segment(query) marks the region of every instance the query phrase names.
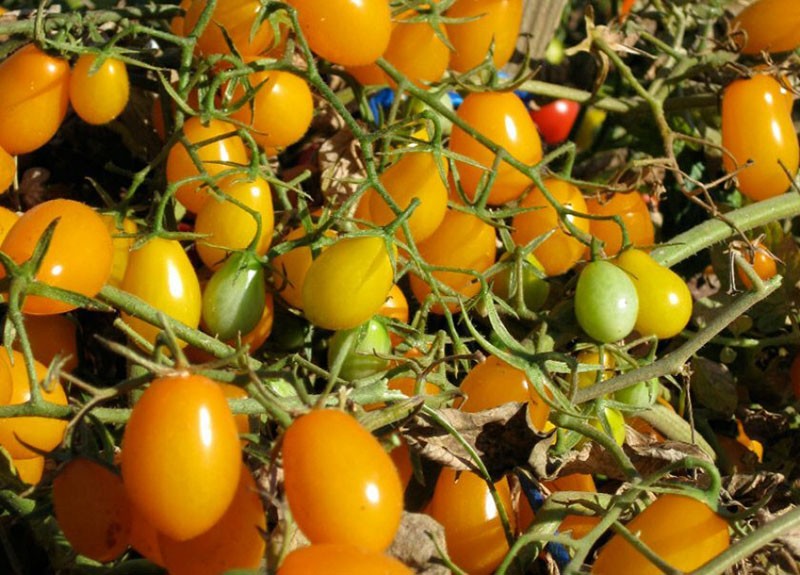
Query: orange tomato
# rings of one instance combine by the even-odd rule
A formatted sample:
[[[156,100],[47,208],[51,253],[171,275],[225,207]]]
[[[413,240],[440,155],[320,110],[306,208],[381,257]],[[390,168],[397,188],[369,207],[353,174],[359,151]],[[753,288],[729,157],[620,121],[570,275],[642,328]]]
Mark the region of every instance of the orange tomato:
[[[733,19],[732,28],[743,32],[743,37],[736,38],[744,54],[758,55],[763,51],[774,53],[790,51],[800,46],[800,6],[792,0],[756,0],[750,4]]]
[[[290,306],[303,310],[302,293],[306,275],[313,261],[313,256],[311,248],[307,246],[300,246],[275,257],[272,261],[273,275],[273,283],[277,288],[277,292]],[[305,229],[301,226],[290,231],[284,241],[300,240],[307,235]],[[329,231],[325,235],[334,238],[335,232]]]
[[[752,253],[748,250],[744,250],[742,254],[746,261],[752,265],[754,270],[759,277],[765,281],[773,277],[777,274],[777,263],[773,256],[756,244]],[[748,290],[753,287],[750,279],[741,267],[737,267],[737,276]]]
[[[354,545],[336,544],[317,544],[296,549],[287,556],[278,570],[277,575],[359,575],[412,575],[413,571],[394,558],[375,552],[363,550]]]
[[[37,485],[42,479],[45,463],[45,458],[42,456],[25,459],[13,459],[12,462],[20,480],[29,485]]]
[[[101,214],[101,217],[105,223],[111,235],[113,248],[112,263],[111,273],[108,279],[108,284],[116,287],[120,286],[125,274],[130,253],[135,241],[135,235],[138,229],[137,225],[134,221],[127,217],[119,221],[115,214]]]
[[[588,214],[602,216],[620,216],[628,234],[628,238],[634,247],[648,247],[654,244],[654,228],[649,211],[641,195],[637,191],[625,193],[617,193],[606,199],[601,200],[596,197],[590,197],[585,200]],[[589,220],[589,233],[604,243],[604,251],[609,256],[617,255],[622,247],[622,232],[619,225],[614,220]]]
[[[16,176],[17,169],[16,162],[13,156],[0,147],[0,193],[5,192],[13,183]]]
[[[46,366],[50,366],[57,356],[65,361],[62,369],[69,372],[74,370],[78,365],[77,329],[76,322],[72,319],[64,315],[44,316],[29,316],[25,317],[25,327],[35,359]]]
[[[445,12],[448,18],[464,19],[467,21],[448,23],[446,27],[449,39],[454,48],[450,64],[453,70],[463,73],[481,64],[489,54],[490,45],[493,49],[492,62],[497,70],[504,67],[513,54],[522,20],[523,8],[523,0],[458,0]]]
[[[74,66],[70,83],[70,102],[73,108],[80,118],[89,124],[98,125],[106,124],[120,115],[128,104],[130,88],[127,67],[123,61],[110,57],[105,58],[95,70],[98,55],[89,53],[80,56]]]
[[[210,20],[197,40],[197,48],[203,55],[231,53],[230,42],[241,57],[256,57],[274,43],[275,38],[271,24],[266,20],[259,23],[257,29],[253,30],[263,6],[258,0],[217,0]],[[205,0],[190,0],[181,4],[188,10],[180,31],[185,35],[191,33],[209,3]]]

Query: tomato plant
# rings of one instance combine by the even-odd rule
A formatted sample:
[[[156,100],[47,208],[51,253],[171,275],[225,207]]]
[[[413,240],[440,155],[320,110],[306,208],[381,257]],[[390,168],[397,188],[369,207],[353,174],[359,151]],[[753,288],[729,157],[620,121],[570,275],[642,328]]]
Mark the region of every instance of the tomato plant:
[[[588,264],[580,273],[575,294],[575,314],[580,326],[589,336],[602,343],[610,343],[627,337],[633,329],[636,322],[640,304],[636,286],[624,271],[607,261],[595,261]]]
[[[283,436],[282,452],[286,495],[293,517],[301,531],[313,544],[328,543],[350,544],[371,551],[382,551],[389,546],[399,525],[403,506],[402,486],[394,465],[378,441],[353,418],[344,412],[329,409],[313,411],[294,420]]]
[[[127,424],[122,441],[122,478],[130,501],[153,527],[162,534],[178,541],[187,541],[205,532],[221,519],[234,498],[241,473],[241,451],[236,424],[222,390],[216,382],[199,375],[179,375],[154,380],[135,405]]]
[[[92,460],[80,457],[71,460],[60,470],[53,482],[53,506],[56,519],[65,536],[75,551],[97,561],[108,562],[120,556],[128,548],[131,523],[131,517],[128,501],[121,477],[106,466]]]
[[[491,61],[495,68],[500,69],[509,61],[514,49],[523,14],[523,0],[456,0],[446,13],[447,17],[463,21],[450,23],[446,27],[449,40],[454,48],[450,63],[451,68],[458,72],[465,72],[483,63],[492,47]]]
[[[411,575],[413,571],[394,558],[377,552],[364,550],[354,545],[330,543],[328,544],[317,544],[296,549],[286,557],[278,570],[277,575],[305,575],[309,573],[314,573],[320,575],[373,575],[377,573],[384,575]]]
[[[0,148],[12,155],[29,153],[46,144],[56,133],[67,113],[69,101],[70,69],[68,61],[48,54],[32,43],[22,47],[0,63]]]
[[[77,114],[85,121],[90,124],[97,125],[106,124],[119,116],[124,110],[128,102],[130,89],[127,68],[124,62],[111,57],[107,57],[101,60],[96,54],[84,54],[78,58],[73,69],[69,87],[70,104]]]
[[[391,353],[392,345],[389,333],[382,320],[373,318],[360,326],[353,328],[336,332],[329,342],[328,355],[328,366],[331,371],[335,365],[339,365],[339,377],[349,380],[364,378],[387,369],[389,365],[389,360],[387,356]]]
[[[580,110],[580,105],[576,102],[564,99],[559,99],[542,106],[537,110],[531,110],[531,116],[545,142],[550,145],[556,145],[565,141],[568,137],[574,125]]]

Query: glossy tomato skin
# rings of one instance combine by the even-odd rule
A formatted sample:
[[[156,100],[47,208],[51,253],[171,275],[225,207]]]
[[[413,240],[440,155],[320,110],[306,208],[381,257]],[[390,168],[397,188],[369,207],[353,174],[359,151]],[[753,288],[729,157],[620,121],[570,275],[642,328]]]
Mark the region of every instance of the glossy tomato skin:
[[[663,494],[644,511],[635,517],[626,527],[675,569],[685,572],[693,571],[729,547],[729,528],[727,522],[702,502],[684,495]],[[620,535],[616,534],[600,551],[592,568],[592,575],[659,575],[661,571],[633,547]]]
[[[258,568],[265,554],[265,541],[262,534],[266,529],[266,516],[256,483],[250,471],[244,464],[240,464],[241,469],[239,482],[233,500],[221,518],[210,529],[196,537],[185,541],[176,541],[163,535],[159,536],[159,545],[165,566],[171,575],[215,575],[237,569],[247,569],[254,570]]]
[[[29,44],[15,52],[0,64],[0,147],[10,154],[15,155],[32,152],[47,143],[57,131],[67,113],[69,100],[70,67],[67,61],[47,54],[33,44]]]
[[[385,239],[373,236],[343,238],[321,253],[308,269],[304,280],[302,293],[303,309],[306,316],[314,325],[333,330],[350,329],[362,324],[375,314],[383,304],[393,284],[394,273]]]
[[[791,182],[784,169],[793,176],[797,171],[800,160],[800,148],[789,108],[779,82],[772,77],[762,74],[755,74],[752,78],[735,80],[725,90],[722,97],[722,145],[729,153],[723,153],[723,164],[726,171],[730,173],[743,166],[750,159],[753,164],[736,172],[740,192],[755,202],[784,193],[789,187]]]
[[[96,561],[105,562],[117,559],[128,547],[131,525],[131,516],[127,496],[120,476],[106,466],[86,458],[75,458],[65,465],[53,481],[53,506],[56,520],[75,551]]]
[[[399,526],[403,507],[402,485],[394,464],[379,442],[351,416],[341,411],[326,409],[313,411],[296,419],[284,433],[282,450],[286,497],[297,525],[312,543],[337,543],[354,545],[368,551],[381,552],[389,546]]]
[[[633,329],[637,321],[637,315],[641,306],[636,287],[627,273],[608,261],[595,261],[590,263],[581,271],[576,288],[575,297],[575,315],[580,326],[589,336],[602,343],[611,343],[627,337]]]
[[[328,366],[330,371],[340,353],[345,353],[338,376],[347,380],[364,378],[385,370],[389,367],[389,360],[387,356],[391,353],[392,345],[389,333],[382,320],[373,317],[364,324],[348,330],[337,331],[329,340],[328,357]],[[351,340],[349,351],[344,352],[344,345]]]
[[[735,38],[741,47],[743,53],[757,55],[764,51],[772,53],[784,52],[793,50],[800,46],[800,5],[792,0],[756,0],[750,4],[733,19],[732,30],[738,30],[745,36]]]
[[[124,62],[114,58],[105,58],[96,70],[92,69],[97,65],[97,56],[93,54],[84,54],[79,57],[73,69],[70,84],[70,102],[72,107],[81,119],[90,124],[97,125],[106,124],[120,115],[128,104],[130,88],[127,68]]]
[[[44,472],[45,460],[44,456],[35,456],[37,457],[26,459],[13,459],[12,463],[20,480],[29,485],[37,485],[41,480]]]
[[[444,527],[448,553],[453,562],[471,575],[490,575],[500,563],[508,551],[509,547],[497,507],[486,483],[482,478],[469,471],[458,472],[449,468],[444,468],[438,478],[428,510],[429,514]],[[494,484],[511,523],[512,531],[515,526],[510,491],[508,481],[504,478]]]
[[[40,453],[52,451],[61,443],[68,423],[60,419],[37,417],[16,417],[0,419],[0,446],[4,447],[14,459],[25,459],[38,457]],[[0,352],[1,361],[8,370],[0,368],[0,397],[8,398],[3,401],[3,405],[13,405],[25,403],[30,400],[30,385],[22,354],[14,349],[10,358],[6,352]],[[40,387],[42,398],[47,401],[64,407],[69,403],[61,383],[57,381],[47,382],[48,388]],[[38,361],[34,361],[36,376],[40,383],[46,380],[47,368]]]
[[[447,186],[443,177],[447,175],[446,166],[444,174],[440,173],[435,157],[429,152],[408,152],[380,176],[381,182],[400,210],[405,210],[415,198],[421,201],[408,220],[411,235],[415,242],[419,243],[430,237],[442,222],[446,212],[448,195]],[[377,225],[384,226],[395,220],[398,216],[385,200],[374,190],[369,190],[365,198],[369,203],[369,219]],[[398,237],[404,240],[405,234],[398,228]]]
[[[273,283],[281,297],[290,305],[298,309],[303,309],[303,301],[302,296],[306,275],[313,261],[313,256],[311,248],[307,246],[299,246],[275,257],[272,261],[273,272]],[[302,240],[307,235],[305,229],[301,226],[290,231],[284,241]],[[335,233],[331,231],[324,234],[330,237],[334,237]],[[327,248],[323,246],[322,251]]]
[[[338,544],[317,544],[296,549],[287,556],[278,570],[277,575],[307,575],[312,573],[318,575],[412,575],[413,571],[397,560],[381,553],[363,550],[354,545]]]
[[[288,3],[296,9],[301,30],[313,52],[319,56],[333,63],[345,66],[358,66],[370,64],[383,54],[389,43],[391,32],[391,12],[388,0],[332,0],[325,2],[314,0],[292,0]]]
[[[120,289],[139,298],[168,316],[193,328],[197,328],[200,322],[202,301],[199,281],[188,257],[178,241],[159,238],[153,238],[139,248],[131,252],[127,268]],[[154,342],[161,329],[123,312],[121,317],[148,341]]]
[[[580,105],[576,102],[564,99],[559,99],[542,106],[537,110],[531,111],[531,116],[545,142],[549,145],[556,145],[565,141],[568,137],[574,125],[580,110]]]
[[[249,84],[256,92],[251,101],[247,103],[232,113],[232,117],[251,128],[251,135],[260,146],[269,152],[294,144],[304,136],[310,126],[314,112],[314,104],[311,90],[306,80],[290,72],[275,70],[255,72],[249,76]],[[242,98],[246,93],[241,85],[233,93]]]
[[[75,292],[90,297],[95,296],[105,284],[111,273],[113,246],[110,234],[103,220],[94,210],[79,202],[65,199],[56,199],[41,203],[24,213],[8,232],[0,248],[17,263],[22,263],[31,257],[38,241],[49,224],[59,218],[48,249],[36,274],[36,280],[45,284]],[[27,296],[21,310],[32,315],[46,315],[66,312],[77,306],[41,296]]]
[[[256,327],[263,313],[266,303],[266,289],[263,266],[255,256],[248,252],[238,252],[230,257],[223,266],[216,270],[204,288],[202,298],[202,321],[208,332],[223,340],[229,340],[240,334],[246,334]]]
[[[460,390],[468,396],[461,406],[462,411],[473,412],[494,408],[509,402],[527,402],[530,421],[537,430],[543,431],[545,427],[550,411],[550,407],[539,395],[526,376],[525,372],[514,367],[495,356],[489,356],[485,361],[474,366],[469,372],[460,385]]]
[[[469,94],[457,111],[457,116],[476,131],[502,147],[512,156],[529,167],[542,159],[541,141],[535,125],[522,101],[512,92],[485,92]],[[461,184],[467,197],[474,199],[482,177],[492,168],[496,155],[463,130],[453,125],[449,147],[452,152],[466,156],[484,168],[456,161]],[[492,187],[488,193],[488,205],[499,205],[519,197],[532,183],[530,179],[504,161],[499,165]]]
[[[134,406],[122,440],[122,476],[129,499],[148,522],[161,533],[177,541],[191,539],[210,529],[224,514],[234,497],[241,474],[241,450],[236,424],[223,392],[215,381],[199,375],[178,375],[154,380]]]
[[[247,151],[241,138],[235,134],[235,127],[230,123],[213,119],[204,125],[199,117],[188,118],[183,127],[184,134],[190,145],[194,146],[205,171],[211,176],[217,175],[238,165],[244,165],[248,163]],[[167,158],[166,173],[168,183],[174,183],[200,174],[183,142],[177,142],[170,151]],[[210,196],[200,181],[192,181],[180,185],[175,192],[176,198],[191,212],[198,213]]]
[[[230,54],[231,50],[225,36],[226,34],[240,55],[245,58],[257,56],[271,46],[275,40],[273,29],[268,21],[263,21],[253,35],[253,27],[259,15],[262,5],[258,0],[217,0],[210,21],[197,40],[197,48],[203,55],[218,54]],[[185,35],[191,33],[208,4],[207,0],[191,0],[188,5],[186,15],[180,31]]]
[[[560,220],[558,214],[540,190],[536,188],[521,200],[520,207],[532,209],[518,214],[512,220],[512,238],[516,244],[524,246],[540,236],[554,230],[552,234],[532,252],[535,257],[542,265],[548,276],[560,275],[570,270],[581,258],[585,250],[585,245],[569,233]],[[544,181],[545,186],[559,204],[578,213],[587,213],[586,203],[579,189],[571,184],[560,180],[550,179]],[[590,228],[589,220],[568,214],[567,219],[580,231],[588,233]]]
[[[496,256],[496,240],[494,228],[470,213],[449,209],[442,222],[432,236],[418,246],[420,255],[429,265],[464,269],[479,273],[483,272],[494,263]],[[459,294],[464,299],[470,298],[480,291],[480,283],[473,275],[461,272],[437,270],[430,273],[434,278]],[[432,291],[431,286],[415,273],[411,275],[410,286],[417,301],[423,302]],[[437,303],[431,309],[436,313],[442,313],[441,305]],[[447,305],[453,311],[458,308],[458,304],[454,302]]]
[[[119,287],[124,276],[131,250],[133,246],[138,228],[135,222],[129,218],[125,217],[120,222],[115,214],[100,214],[107,227],[111,236],[113,248],[112,265],[111,273],[107,283],[115,287]]]
[[[625,226],[631,245],[637,247],[648,247],[653,245],[655,241],[654,227],[645,201],[637,191],[625,193],[617,193],[609,198],[601,200],[595,197],[586,198],[587,213],[600,216],[619,216]],[[619,225],[614,220],[589,220],[589,232],[596,238],[604,243],[603,249],[608,256],[613,256],[619,253],[622,246],[622,232]]]
[[[523,9],[523,0],[457,0],[448,10],[446,14],[447,18],[456,18],[469,20],[461,23],[450,23],[446,26],[449,39],[454,48],[450,63],[451,68],[458,72],[465,72],[481,64],[487,56],[492,45],[494,50],[492,58],[495,69],[502,69],[509,60],[514,50],[522,19]]]
[[[616,265],[626,272],[633,282],[639,297],[639,311],[637,316],[635,329],[643,336],[653,335],[661,339],[673,337],[681,332],[686,326],[691,318],[693,301],[692,296],[684,280],[673,271],[657,263],[645,251],[630,249],[619,255],[615,261]]]
[[[765,281],[774,277],[777,273],[777,266],[775,258],[767,252],[756,243],[754,252],[752,253],[748,250],[744,250],[743,256],[752,266],[758,276]],[[737,267],[737,276],[742,283],[747,289],[751,289],[753,286],[752,282],[742,268]]]
[[[5,192],[13,183],[17,173],[16,163],[12,155],[5,151],[4,149],[0,148],[0,192]]]

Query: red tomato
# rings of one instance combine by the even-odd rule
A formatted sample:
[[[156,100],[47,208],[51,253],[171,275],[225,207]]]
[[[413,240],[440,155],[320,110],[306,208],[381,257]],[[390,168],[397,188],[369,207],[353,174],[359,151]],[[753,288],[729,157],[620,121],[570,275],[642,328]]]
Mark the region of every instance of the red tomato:
[[[723,165],[728,174],[743,166],[750,159],[753,164],[737,172],[739,191],[752,200],[758,201],[784,193],[790,187],[791,179],[787,174],[796,174],[800,160],[800,145],[795,131],[791,113],[779,82],[770,76],[758,74],[751,78],[735,80],[725,90],[722,97],[722,144],[728,153],[723,153]]]
[[[517,245],[525,245],[542,235],[552,231],[554,232],[532,252],[550,277],[568,272],[584,255],[585,246],[565,229],[556,211],[538,188],[534,190],[519,203],[522,208],[534,208],[530,211],[520,213],[512,219],[512,238]],[[555,200],[564,207],[579,213],[586,213],[588,209],[579,188],[561,180],[547,179],[544,184]],[[590,228],[589,220],[568,214],[567,219],[581,231],[588,233]]]
[[[235,134],[235,127],[229,123],[213,119],[204,125],[199,117],[188,118],[183,127],[184,134],[190,145],[197,147],[196,152],[202,163],[204,171],[210,176],[217,175],[238,165],[248,164],[247,150],[241,138]],[[190,156],[186,147],[180,141],[170,151],[168,155],[166,169],[168,183],[175,183],[188,178],[197,177],[200,172]],[[195,180],[180,185],[175,192],[176,198],[191,212],[198,213],[210,196],[201,181]]]
[[[241,474],[241,449],[235,421],[220,386],[214,381],[199,375],[180,375],[154,380],[135,405],[126,427],[122,442],[122,476],[130,501],[157,531],[177,541],[185,541],[204,533],[220,520],[233,500]]]
[[[262,21],[254,33],[253,28],[262,9],[262,4],[257,0],[217,0],[210,20],[197,41],[197,49],[205,55],[216,54],[230,54],[231,50],[226,35],[239,54],[244,58],[257,56],[271,46],[275,40],[273,29],[269,21]],[[184,22],[181,28],[184,35],[191,33],[207,5],[207,0],[190,0]]]
[[[336,544],[317,544],[296,549],[287,556],[278,570],[277,575],[393,575],[412,575],[413,571],[395,559],[376,552],[363,550],[354,545]]]
[[[316,0],[290,0],[289,4],[296,9],[301,30],[312,51],[321,57],[335,64],[346,66],[358,66],[372,63],[383,54],[389,43],[391,32],[391,12],[388,0],[329,0],[323,3]]]
[[[733,19],[732,30],[737,30],[742,34],[735,38],[741,47],[743,53],[757,55],[764,51],[772,53],[794,51],[800,44],[800,5],[793,0],[756,0],[750,4]]]
[[[125,489],[119,475],[103,465],[86,458],[75,458],[65,465],[53,481],[53,506],[55,517],[65,536],[76,552],[97,561],[106,562],[116,559],[125,551],[129,543],[131,516]]]
[[[58,219],[49,247],[36,274],[36,281],[91,297],[98,293],[110,276],[113,256],[113,244],[107,228],[101,217],[94,210],[79,202],[62,198],[41,203],[24,213],[9,231],[0,248],[17,263],[22,263],[30,259],[43,232],[54,220]],[[72,304],[39,296],[27,296],[22,307],[23,312],[35,315],[44,315],[62,313],[75,308]],[[5,276],[5,271],[0,269],[0,276]]]
[[[34,151],[49,141],[57,131],[67,113],[69,100],[70,67],[66,60],[50,56],[33,44],[27,44],[0,63],[0,147],[10,154],[17,155]]]
[[[486,483],[482,478],[468,471],[458,472],[449,468],[444,468],[438,478],[429,507],[429,514],[444,527],[448,553],[453,562],[471,575],[490,575],[500,563],[508,551],[509,545],[499,515],[498,509]],[[494,484],[514,530],[514,518],[510,490],[506,478]]]
[[[127,68],[124,62],[114,58],[105,58],[99,66],[95,69],[98,58],[96,54],[84,54],[79,57],[73,69],[70,84],[70,102],[73,108],[80,118],[89,124],[98,125],[105,124],[113,120],[123,112],[129,100],[129,82]]]
[[[376,552],[386,549],[394,537],[400,522],[403,506],[402,486],[395,466],[378,441],[352,417],[341,411],[326,409],[311,412],[296,419],[284,434],[282,450],[286,497],[297,525],[312,543],[335,543],[355,545],[365,550]]]
[[[545,142],[550,145],[555,145],[564,142],[568,137],[572,129],[580,111],[580,104],[571,100],[559,99],[542,106],[537,110],[533,110],[530,114]]]
[[[641,195],[636,191],[625,193],[617,193],[606,199],[601,200],[596,197],[586,198],[587,214],[603,216],[619,216],[622,220],[628,234],[628,238],[634,247],[648,247],[653,245],[655,232],[648,208]],[[612,220],[589,220],[589,233],[604,243],[604,251],[609,256],[617,255],[622,246],[622,232],[619,225]]]
[[[493,47],[492,61],[495,68],[500,69],[504,67],[513,54],[522,20],[523,8],[523,0],[458,0],[445,12],[448,18],[466,19],[458,23],[448,23],[446,27],[449,39],[454,48],[450,64],[452,69],[458,72],[465,72],[483,63],[489,52],[489,47]]]
[[[514,92],[483,92],[468,94],[456,114],[473,129],[504,149],[517,160],[530,166],[539,162],[543,156],[540,137],[525,105]],[[482,167],[456,161],[460,182],[467,196],[474,199],[482,177],[487,177],[492,168],[497,155],[459,127],[453,126],[449,146],[452,152],[466,156]],[[488,196],[488,204],[498,205],[518,198],[532,183],[530,179],[504,161],[497,168],[494,181]]]

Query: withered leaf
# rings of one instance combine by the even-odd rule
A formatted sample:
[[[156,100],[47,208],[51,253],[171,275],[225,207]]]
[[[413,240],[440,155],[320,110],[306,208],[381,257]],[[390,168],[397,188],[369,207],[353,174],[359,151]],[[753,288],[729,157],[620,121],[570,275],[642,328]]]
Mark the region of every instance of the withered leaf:
[[[696,401],[708,409],[717,414],[728,417],[733,415],[738,402],[735,382],[733,376],[725,365],[702,357],[696,357],[691,360],[692,373],[691,384]]]
[[[740,504],[746,507],[750,507],[767,498],[771,498],[778,489],[786,487],[786,477],[782,474],[762,471],[755,474],[734,474],[725,479],[723,486],[731,498]]]
[[[392,544],[388,550],[388,554],[398,559],[413,569],[415,573],[427,575],[447,575],[451,572],[442,564],[437,547],[442,550],[446,550],[446,546],[443,527],[428,514],[404,512],[400,526]]]

